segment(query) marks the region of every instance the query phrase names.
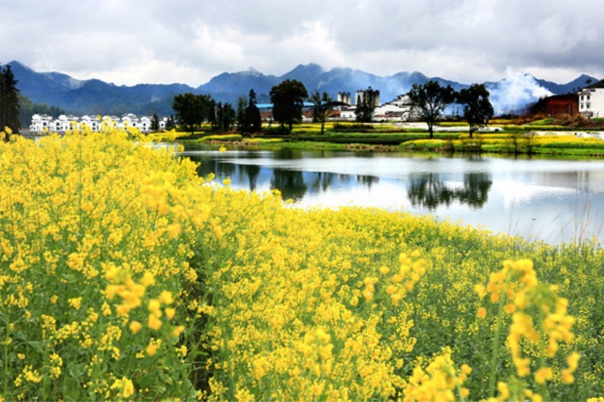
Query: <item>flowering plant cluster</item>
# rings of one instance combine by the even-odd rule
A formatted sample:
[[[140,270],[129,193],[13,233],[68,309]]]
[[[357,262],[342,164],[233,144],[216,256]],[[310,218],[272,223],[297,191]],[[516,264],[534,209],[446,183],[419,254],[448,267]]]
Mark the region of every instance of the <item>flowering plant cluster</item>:
[[[568,345],[572,344],[574,336],[572,329],[575,319],[567,314],[568,300],[557,295],[557,286],[540,284],[531,260],[524,259],[516,261],[505,261],[502,270],[490,274],[489,282],[486,287],[480,284],[474,287],[481,298],[488,294],[492,303],[498,305],[498,317],[501,321],[502,314],[511,315],[512,319],[505,345],[509,351],[516,373],[510,376],[510,386],[504,382],[498,382],[499,400],[507,400],[511,397],[516,400],[527,398],[538,401],[544,398],[550,399],[545,382],[554,380],[554,368],[548,365],[548,360],[555,359],[560,347],[559,342],[563,341]],[[568,367],[555,371],[563,383],[570,384],[574,382],[573,374],[577,369],[580,356],[577,352],[572,352],[566,358]],[[533,392],[522,379],[529,375],[534,366],[533,380],[540,393]],[[496,359],[492,363],[491,394],[494,390]],[[494,350],[498,349],[500,324],[499,320],[494,343]],[[484,319],[487,311],[481,307],[478,316]]]
[[[188,284],[196,284],[197,274],[190,265],[191,243],[179,239],[181,232],[203,224],[207,207],[186,194],[194,183],[195,165],[184,160],[177,163],[169,152],[155,150],[141,143],[135,145],[127,132],[110,129],[103,133],[71,132],[62,137],[51,135],[35,143],[13,135],[10,142],[0,144],[0,166],[4,173],[0,179],[0,339],[3,374],[0,383],[0,394],[8,400],[53,399],[124,399],[155,398],[164,395],[196,395],[189,378],[190,368],[183,351],[186,308],[182,306]]]
[[[36,142],[15,137],[0,146],[0,321],[0,400],[78,400],[89,399],[136,400],[185,399],[230,400],[376,400],[583,399],[603,395],[604,347],[600,330],[604,311],[599,299],[604,253],[595,243],[549,247],[425,217],[368,208],[302,209],[282,201],[277,190],[269,194],[248,193],[197,175],[197,166],[164,144],[152,143],[132,129],[120,131],[108,126],[104,132],[73,131],[63,136],[50,135]]]

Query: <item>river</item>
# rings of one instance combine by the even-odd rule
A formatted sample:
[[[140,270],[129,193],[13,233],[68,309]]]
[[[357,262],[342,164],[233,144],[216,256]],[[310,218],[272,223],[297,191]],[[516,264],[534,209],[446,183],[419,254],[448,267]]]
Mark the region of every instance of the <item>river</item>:
[[[542,241],[556,245],[566,242],[579,242],[595,237],[600,244],[604,244],[604,160],[576,161],[536,159],[517,159],[487,156],[454,157],[405,155],[397,153],[310,151],[300,151],[285,149],[278,151],[229,150],[225,152],[205,150],[186,150],[183,155],[200,162],[199,174],[205,176],[214,172],[218,183],[229,177],[233,188],[262,192],[276,188],[281,191],[284,199],[291,199],[300,207],[319,206],[333,208],[350,205],[385,208],[391,210],[401,210],[421,215],[432,214],[439,219],[480,227],[491,231],[522,236],[529,240]]]

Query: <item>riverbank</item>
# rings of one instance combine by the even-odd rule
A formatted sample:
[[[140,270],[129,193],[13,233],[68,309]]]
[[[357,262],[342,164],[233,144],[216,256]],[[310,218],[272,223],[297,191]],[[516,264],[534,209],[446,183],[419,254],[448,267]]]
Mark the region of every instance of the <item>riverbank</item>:
[[[366,124],[352,124],[334,123],[326,127],[324,134],[320,134],[320,126],[316,124],[304,124],[296,126],[290,135],[282,135],[275,131],[260,132],[252,137],[238,134],[228,134],[196,133],[192,135],[180,135],[177,141],[193,144],[202,144],[257,149],[275,149],[284,148],[318,150],[338,150],[396,152],[474,153],[492,153],[518,155],[536,155],[552,157],[587,158],[604,159],[604,131],[582,129],[557,126],[533,125],[522,126],[506,124],[494,125],[476,132],[470,136],[464,123],[444,124],[435,127],[433,138],[429,138],[426,123]]]

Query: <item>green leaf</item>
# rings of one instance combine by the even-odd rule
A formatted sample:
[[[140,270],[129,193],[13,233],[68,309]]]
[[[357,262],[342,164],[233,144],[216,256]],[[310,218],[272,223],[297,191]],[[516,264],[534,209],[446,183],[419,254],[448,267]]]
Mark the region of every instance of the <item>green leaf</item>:
[[[86,371],[86,364],[84,363],[81,363],[77,364],[69,364],[68,366],[68,370],[69,376],[73,378],[78,380],[82,378],[84,375]]]

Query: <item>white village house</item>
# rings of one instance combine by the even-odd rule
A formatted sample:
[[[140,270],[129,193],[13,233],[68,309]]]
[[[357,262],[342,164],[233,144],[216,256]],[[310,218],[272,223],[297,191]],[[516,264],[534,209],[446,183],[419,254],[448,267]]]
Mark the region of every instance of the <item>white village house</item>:
[[[121,129],[127,126],[135,128],[145,133],[151,131],[151,117],[146,116],[140,117],[133,114],[126,114],[121,117],[113,116],[91,116],[87,115],[80,117],[69,115],[61,115],[56,119],[47,115],[33,114],[30,129],[31,131],[40,133],[45,131],[61,133],[71,130],[76,126],[82,127],[87,126],[92,132],[100,131],[104,123]],[[160,130],[164,130],[167,123],[167,117],[159,121]]]
[[[374,110],[374,121],[406,121],[412,118],[412,107],[409,96],[405,94],[406,95],[399,95],[396,99],[379,106]]]
[[[379,92],[377,90],[377,96],[375,99],[375,107],[373,115],[373,121],[405,121],[411,119],[412,109],[408,95],[400,95],[395,99],[389,102],[382,104],[380,103]],[[356,120],[356,104],[351,104],[351,96],[349,92],[339,92],[337,98],[338,102],[348,103],[351,106],[344,106],[340,107],[340,119],[345,120]],[[356,100],[362,99],[364,95],[364,90],[357,90],[355,96]]]
[[[584,88],[578,92],[579,109],[579,113],[585,117],[592,118],[604,117],[604,79],[590,86]]]

